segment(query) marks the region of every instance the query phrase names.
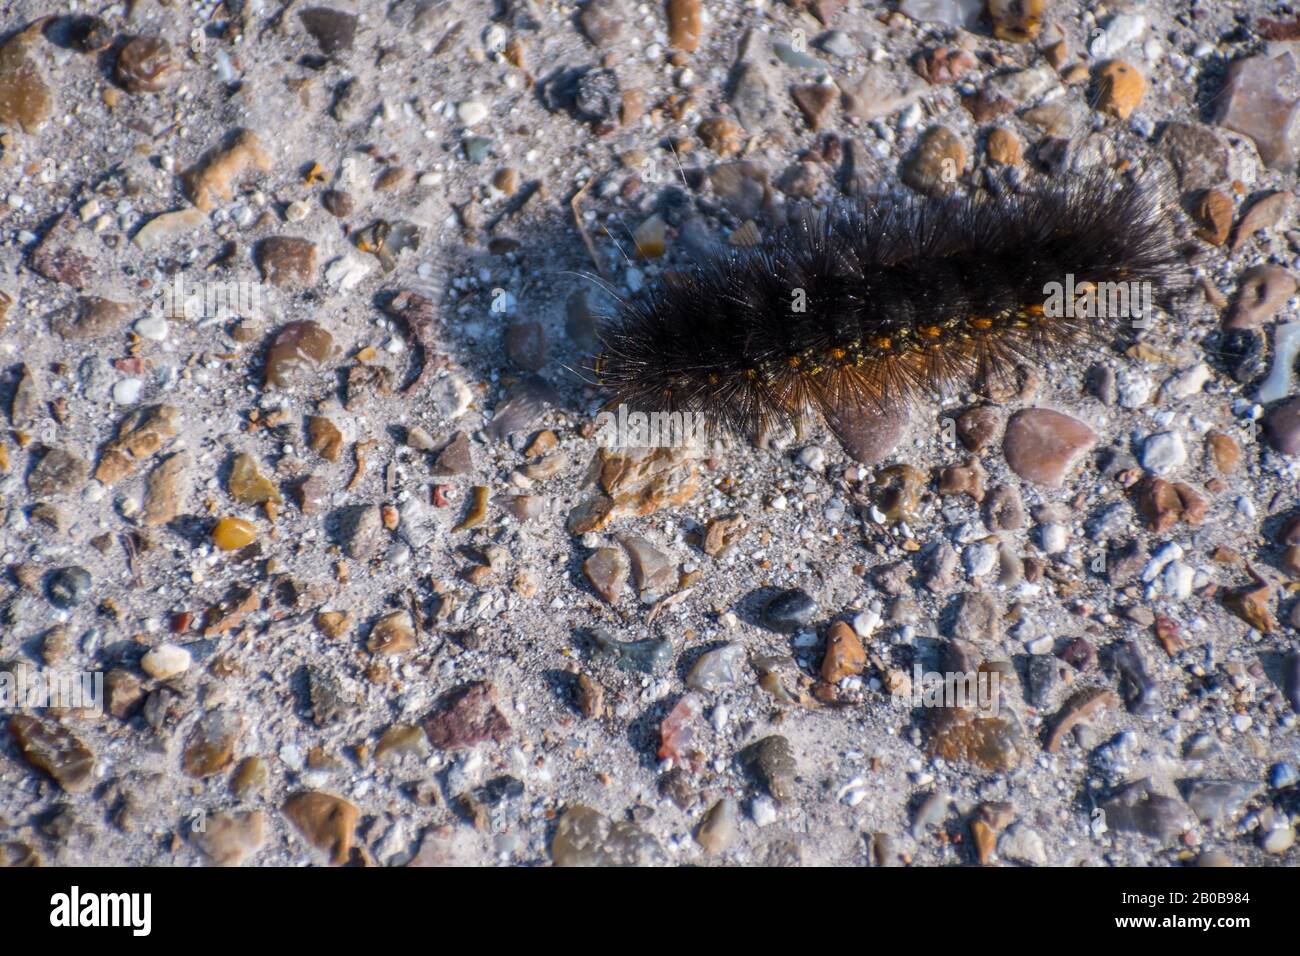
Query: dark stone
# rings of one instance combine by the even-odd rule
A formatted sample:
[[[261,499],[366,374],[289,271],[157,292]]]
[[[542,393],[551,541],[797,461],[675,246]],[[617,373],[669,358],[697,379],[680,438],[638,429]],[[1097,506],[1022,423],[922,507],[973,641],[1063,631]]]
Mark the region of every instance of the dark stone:
[[[961,641],[979,643],[1000,641],[1002,632],[1001,617],[996,601],[986,592],[964,592],[959,598],[951,633],[953,637]]]
[[[763,610],[763,622],[768,628],[779,633],[792,634],[809,624],[817,610],[816,601],[801,589],[791,589],[779,593],[768,601]]]
[[[484,429],[494,440],[504,440],[512,433],[529,428],[538,421],[548,408],[561,403],[561,398],[557,390],[543,376],[532,374],[512,386],[505,400],[495,407],[492,420]]]
[[[673,649],[671,641],[665,638],[648,638],[629,642],[619,641],[603,629],[597,628],[591,634],[597,654],[612,657],[621,669],[651,674],[660,672],[666,668],[672,659]]]
[[[1057,654],[1062,660],[1077,670],[1081,671],[1086,669],[1096,662],[1096,651],[1088,640],[1082,637],[1075,637]]]
[[[1174,798],[1151,792],[1151,780],[1143,779],[1125,786],[1111,799],[1100,804],[1106,825],[1113,830],[1137,832],[1166,844],[1192,825],[1191,816],[1182,802]]]
[[[1155,681],[1150,677],[1138,646],[1131,640],[1125,640],[1116,649],[1113,659],[1120,676],[1120,687],[1121,693],[1130,712],[1143,716],[1148,716],[1155,712],[1157,706]]]
[[[383,528],[379,510],[373,503],[344,507],[339,514],[338,539],[345,554],[354,560],[367,560],[377,551],[382,540]]]
[[[90,572],[80,566],[70,566],[53,571],[47,583],[47,594],[52,604],[62,609],[69,609],[81,603],[88,593],[92,584],[92,578]]]
[[[793,797],[797,765],[793,750],[788,739],[780,735],[771,735],[760,740],[745,751],[744,758],[754,774],[774,799],[784,802]]]
[[[299,12],[299,17],[305,29],[316,41],[322,53],[328,56],[351,50],[353,46],[357,24],[357,17],[352,14],[326,7],[313,7]]]
[[[1248,384],[1262,377],[1267,372],[1267,360],[1264,333],[1258,329],[1235,329],[1226,333],[1222,341],[1220,355],[1229,373],[1235,381],[1241,384]]]
[[[345,717],[351,708],[353,702],[347,699],[340,682],[334,677],[321,669],[309,666],[307,670],[308,688],[313,721],[317,727],[324,727]]]
[[[431,469],[434,475],[461,475],[471,473],[474,468],[471,443],[464,432],[458,431],[451,439],[437,454]]]
[[[1283,687],[1285,698],[1296,713],[1300,713],[1300,652],[1293,652],[1284,659],[1283,668]]]
[[[493,778],[474,793],[482,804],[492,806],[505,800],[516,798],[523,795],[525,788],[524,782],[507,774]]]
[[[1058,668],[1062,665],[1054,655],[1030,655],[1027,667],[1027,692],[1026,697],[1030,705],[1041,710],[1049,707],[1051,694],[1058,682],[1059,677]]]
[[[576,81],[573,108],[576,115],[587,122],[598,123],[611,122],[617,117],[621,101],[621,95],[617,75],[612,69],[592,69],[582,74]]]

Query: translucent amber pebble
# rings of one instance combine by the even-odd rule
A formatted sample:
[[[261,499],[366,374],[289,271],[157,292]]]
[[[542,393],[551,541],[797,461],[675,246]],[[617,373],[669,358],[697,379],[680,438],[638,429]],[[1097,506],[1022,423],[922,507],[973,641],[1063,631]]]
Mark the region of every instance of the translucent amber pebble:
[[[212,539],[215,545],[222,550],[230,551],[242,548],[253,542],[257,536],[256,527],[251,523],[240,518],[226,517],[219,520],[212,532]]]
[[[265,503],[281,504],[283,498],[274,483],[260,472],[254,459],[246,453],[240,453],[234,459],[228,481],[228,489],[233,497],[242,504],[254,505]]]
[[[332,336],[318,324],[310,320],[290,322],[277,333],[268,351],[266,363],[266,385],[284,388],[291,387],[334,358],[338,354]]]
[[[638,256],[643,259],[658,258],[664,254],[666,243],[666,222],[662,217],[656,214],[643,222],[637,229],[633,236]]]

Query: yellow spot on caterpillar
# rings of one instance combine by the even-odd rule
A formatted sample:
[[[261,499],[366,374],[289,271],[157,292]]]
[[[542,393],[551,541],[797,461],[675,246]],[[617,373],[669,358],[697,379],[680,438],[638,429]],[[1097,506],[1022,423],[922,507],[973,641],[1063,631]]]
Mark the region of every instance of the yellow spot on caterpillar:
[[[941,335],[942,331],[941,327],[934,325],[921,327],[917,331],[922,336],[928,338],[937,338]]]
[[[871,342],[875,348],[887,351],[893,349],[893,344],[891,339],[887,337],[878,337]]]
[[[803,363],[799,356],[790,356],[787,360],[787,365],[793,368],[797,368]]]
[[[970,317],[967,321],[972,328],[982,331],[987,331],[993,327],[993,319],[986,317]]]
[[[1032,315],[1041,315],[1044,311],[1044,305],[1041,303],[1032,303],[1024,307],[1023,311]]]
[[[839,361],[844,359],[847,353],[844,349],[836,347],[830,350],[829,355],[832,360]]]

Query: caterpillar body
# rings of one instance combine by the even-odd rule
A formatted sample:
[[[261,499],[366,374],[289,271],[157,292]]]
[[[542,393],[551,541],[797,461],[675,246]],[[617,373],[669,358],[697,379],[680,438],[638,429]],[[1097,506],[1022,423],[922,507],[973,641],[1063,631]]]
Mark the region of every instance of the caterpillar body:
[[[758,246],[728,250],[666,275],[658,291],[627,303],[603,327],[595,375],[617,403],[643,412],[698,412],[710,426],[754,436],[791,426],[801,431],[819,417],[852,453],[851,437],[885,414],[903,414],[919,400],[977,381],[1006,381],[1022,363],[1039,363],[1081,346],[1098,346],[1144,307],[1115,310],[1089,296],[1108,285],[1150,289],[1162,289],[1173,274],[1178,255],[1159,189],[1148,184],[1128,185],[1109,175],[1093,175],[1002,198],[901,199],[833,206],[811,213]]]

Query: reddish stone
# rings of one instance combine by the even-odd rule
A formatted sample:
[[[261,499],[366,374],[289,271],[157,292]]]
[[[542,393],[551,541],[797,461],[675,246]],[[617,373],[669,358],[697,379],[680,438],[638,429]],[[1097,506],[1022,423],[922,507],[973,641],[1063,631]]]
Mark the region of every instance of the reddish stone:
[[[439,749],[453,749],[468,748],[485,741],[500,742],[510,734],[510,727],[495,703],[495,690],[491,684],[479,681],[465,685],[445,695],[439,707],[425,722],[425,731],[432,744]]]
[[[1043,408],[1029,408],[1016,412],[1008,422],[1003,441],[1003,451],[1008,464],[1017,475],[1034,483],[1053,488],[1061,487],[1067,473],[1083,453],[1093,446],[1097,439],[1096,433],[1083,422],[1063,413]]]

